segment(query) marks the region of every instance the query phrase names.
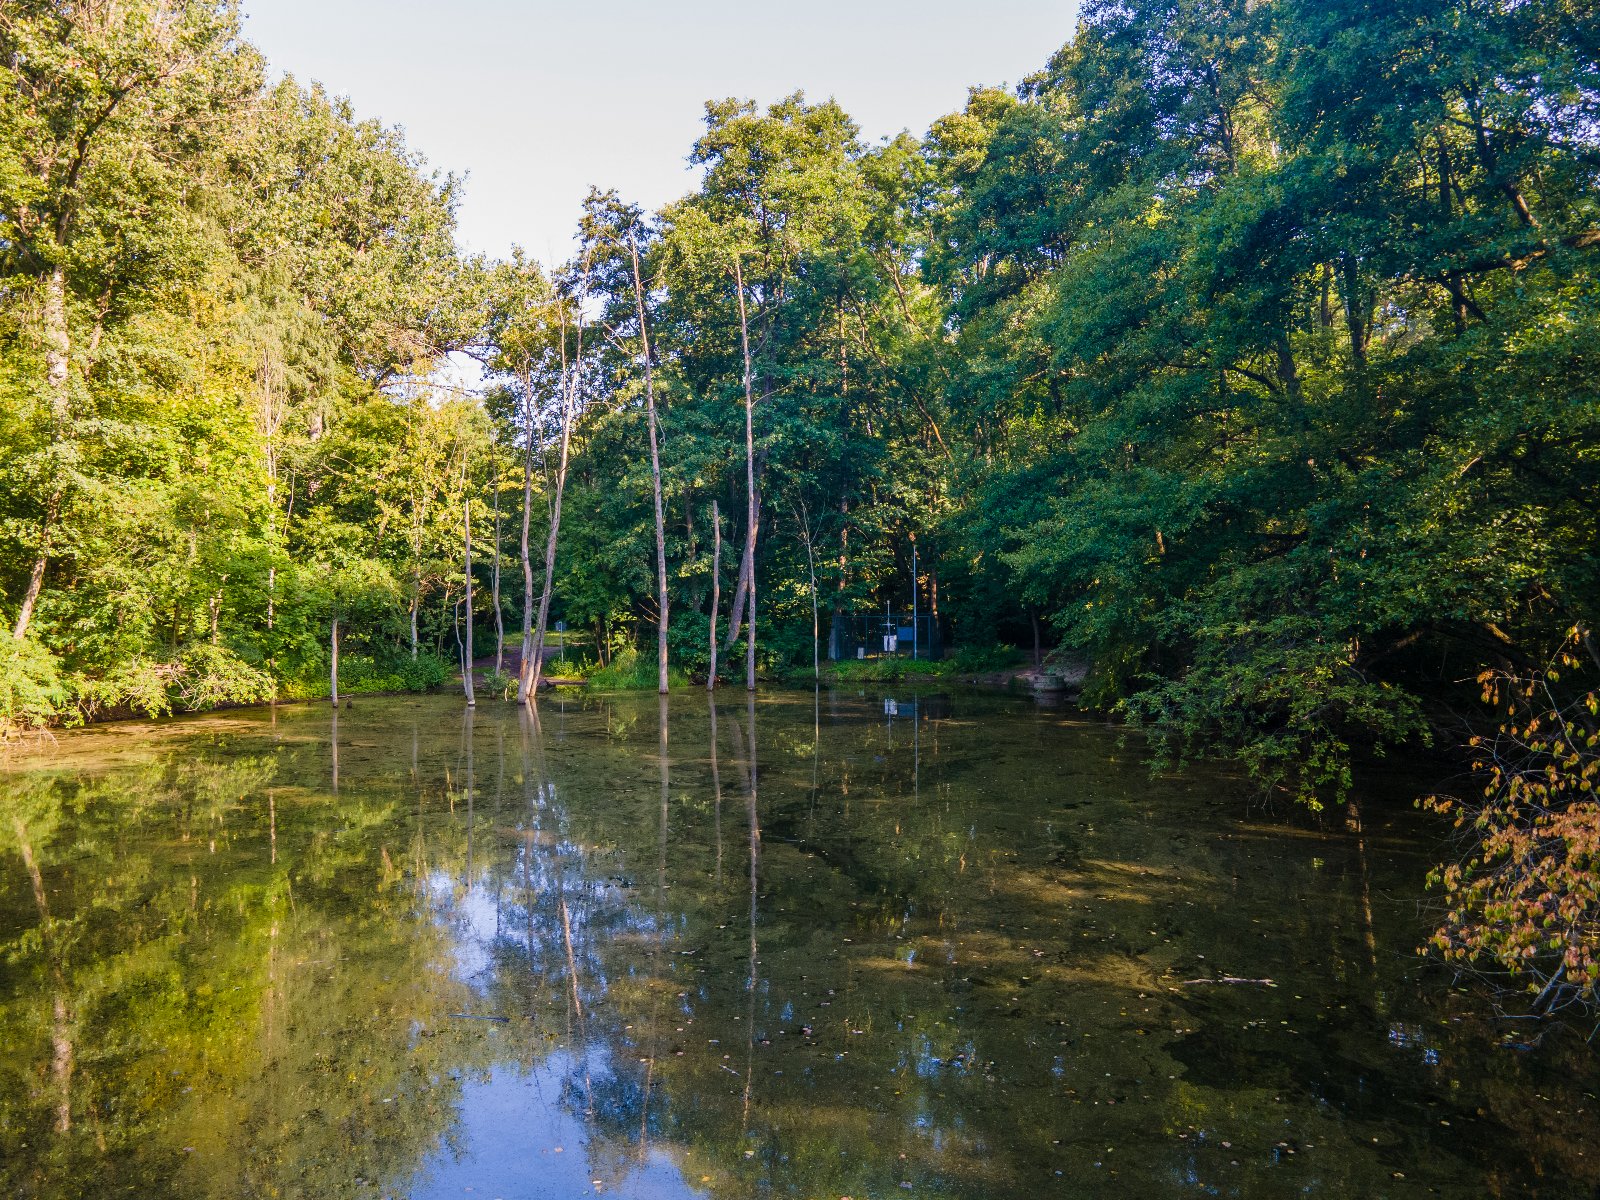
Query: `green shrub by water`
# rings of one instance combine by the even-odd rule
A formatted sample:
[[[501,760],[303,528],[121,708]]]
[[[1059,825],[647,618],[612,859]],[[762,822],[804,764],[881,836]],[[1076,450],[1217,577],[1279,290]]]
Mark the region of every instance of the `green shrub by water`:
[[[823,670],[836,681],[845,683],[892,682],[909,679],[946,678],[1006,669],[1022,662],[1021,652],[1011,646],[987,646],[964,647],[943,660],[912,659],[905,657],[888,657],[842,661],[826,665]],[[809,678],[809,670],[802,674]]]
[[[657,665],[653,656],[647,658],[631,646],[617,653],[607,666],[590,666],[583,668],[583,674],[591,687],[600,690],[638,691],[655,690],[658,685]],[[689,677],[682,669],[674,665],[669,665],[669,687],[683,687],[690,683]]]
[[[414,660],[407,655],[381,659],[368,656],[342,655],[340,660],[339,689],[341,695],[371,694],[393,692],[423,692],[443,684],[453,673],[452,665],[429,653],[423,652]],[[308,671],[280,683],[277,695],[280,700],[304,700],[325,698],[330,694],[328,669],[324,663],[318,671]]]

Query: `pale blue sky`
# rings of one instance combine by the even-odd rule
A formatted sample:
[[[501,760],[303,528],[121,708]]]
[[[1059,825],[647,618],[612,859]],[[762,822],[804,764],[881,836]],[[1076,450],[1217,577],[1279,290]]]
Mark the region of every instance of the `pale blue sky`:
[[[274,68],[350,96],[360,114],[405,127],[409,143],[436,167],[470,174],[459,222],[465,248],[501,255],[517,242],[541,260],[565,254],[580,202],[591,183],[616,188],[627,198],[651,209],[689,190],[695,181],[685,161],[707,98],[737,95],[767,102],[800,88],[813,98],[836,97],[872,140],[907,128],[920,135],[935,117],[962,106],[969,84],[1012,84],[1042,64],[1069,37],[1076,18],[1073,0],[923,0],[808,0],[790,5],[740,3],[735,0],[552,2],[548,0],[245,0],[246,35],[265,52]]]

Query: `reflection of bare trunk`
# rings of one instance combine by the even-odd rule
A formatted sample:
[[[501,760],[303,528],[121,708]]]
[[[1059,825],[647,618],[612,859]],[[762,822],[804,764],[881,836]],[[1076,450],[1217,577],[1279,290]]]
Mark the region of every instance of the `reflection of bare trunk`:
[[[654,390],[650,345],[648,335],[637,241],[631,230],[629,236],[635,294],[642,349],[649,427],[654,505],[657,577],[658,629],[658,692],[665,694],[668,690],[668,635],[669,613],[665,548],[663,491],[658,442],[658,421]]]
[[[722,797],[718,751],[718,726],[715,699],[711,698],[708,702],[710,727],[710,762],[713,786],[715,834],[715,882],[719,891],[722,881],[722,871],[723,849],[721,817]]]
[[[712,519],[714,542],[710,615],[709,652],[710,656],[707,689],[713,692],[716,688],[718,669],[717,623],[720,600],[720,577],[721,531],[718,501],[712,500]],[[715,720],[713,708],[713,725]]]
[[[656,936],[652,950],[651,989],[652,994],[651,1049],[647,1058],[641,1110],[640,1143],[640,1160],[644,1162],[648,1147],[648,1120],[655,1061],[659,1046],[659,1003],[664,985],[661,962],[666,936],[664,902],[667,885],[667,850],[669,827],[670,772],[668,738],[668,700],[664,694],[658,697],[658,770],[660,785],[660,808],[658,834],[657,882],[655,904],[655,924]]]
[[[1369,966],[1377,968],[1377,948],[1363,823],[1359,801],[1352,797],[1347,801],[1346,822],[1347,831],[1355,833],[1358,859],[1361,875],[1361,895],[1363,915],[1364,941],[1368,954]]]
[[[747,700],[748,732],[747,785],[747,810],[749,837],[749,941],[747,1035],[747,1066],[743,1100],[743,1119],[747,1133],[752,1097],[756,996],[758,988],[758,949],[757,928],[760,839],[757,797],[756,717],[754,696]]]
[[[470,705],[464,712],[463,723],[463,734],[465,757],[465,785],[467,814],[466,837],[465,891],[470,893],[473,885],[473,838],[475,771],[473,736],[474,710]]]
[[[338,722],[338,710],[336,705],[332,711],[332,716],[330,733],[331,755],[331,789],[333,793],[337,794],[339,790],[339,745]]]
[[[72,1118],[70,1085],[74,1066],[74,1049],[71,1037],[71,1013],[67,1001],[67,986],[56,942],[41,872],[34,855],[28,830],[20,817],[13,817],[13,826],[29,878],[40,919],[41,941],[49,963],[52,980],[52,1058],[51,1071],[58,1093],[55,1130],[65,1134],[71,1130]]]

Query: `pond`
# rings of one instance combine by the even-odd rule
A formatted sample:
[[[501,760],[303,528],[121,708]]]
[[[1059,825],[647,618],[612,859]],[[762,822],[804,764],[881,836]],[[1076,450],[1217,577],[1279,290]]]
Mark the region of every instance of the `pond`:
[[[1485,997],[1415,954],[1430,927],[1423,877],[1444,849],[1401,778],[1363,784],[1362,819],[1262,809],[1242,781],[1214,768],[1154,778],[1115,729],[999,695],[732,692],[544,699],[537,714],[445,696],[356,700],[355,707],[292,706],[80,731],[0,772],[0,1190],[7,1196],[307,1197],[747,1197],[1586,1196],[1600,1186],[1600,1069],[1582,1034],[1496,1019]]]

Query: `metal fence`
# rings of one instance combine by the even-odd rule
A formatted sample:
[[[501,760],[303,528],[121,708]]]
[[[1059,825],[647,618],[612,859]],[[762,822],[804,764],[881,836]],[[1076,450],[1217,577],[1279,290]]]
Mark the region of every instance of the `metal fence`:
[[[935,660],[943,658],[944,649],[937,621],[927,614],[858,611],[853,613],[834,613],[828,645],[828,658],[834,661],[892,656]]]

